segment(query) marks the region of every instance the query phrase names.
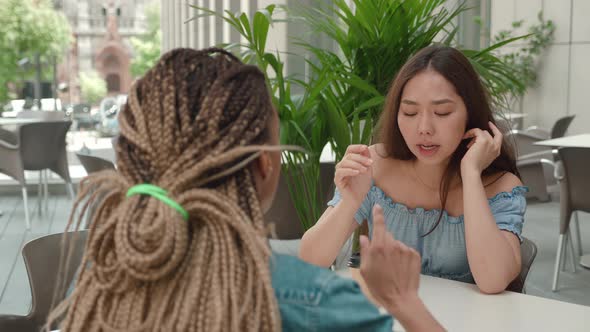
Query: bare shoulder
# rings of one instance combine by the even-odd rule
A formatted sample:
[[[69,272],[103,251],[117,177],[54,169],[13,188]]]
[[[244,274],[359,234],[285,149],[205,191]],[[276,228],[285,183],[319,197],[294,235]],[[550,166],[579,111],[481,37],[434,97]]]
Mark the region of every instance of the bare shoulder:
[[[486,193],[488,197],[492,197],[496,195],[501,192],[510,192],[516,187],[523,185],[522,181],[514,174],[510,172],[499,172],[488,176],[483,179],[484,183],[486,186]]]

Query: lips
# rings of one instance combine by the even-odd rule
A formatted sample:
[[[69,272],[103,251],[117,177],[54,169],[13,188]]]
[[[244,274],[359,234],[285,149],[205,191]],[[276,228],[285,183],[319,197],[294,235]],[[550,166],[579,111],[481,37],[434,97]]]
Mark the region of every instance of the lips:
[[[418,144],[418,148],[419,147],[426,150],[431,150],[436,148],[440,146],[439,145],[433,144]]]
[[[420,154],[425,157],[429,157],[435,155],[438,150],[440,146],[441,145],[431,144],[418,144],[417,146]]]

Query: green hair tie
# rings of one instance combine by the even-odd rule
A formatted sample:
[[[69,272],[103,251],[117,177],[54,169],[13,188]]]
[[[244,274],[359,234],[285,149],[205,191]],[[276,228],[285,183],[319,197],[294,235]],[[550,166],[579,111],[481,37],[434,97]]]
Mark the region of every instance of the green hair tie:
[[[131,187],[127,192],[126,197],[138,194],[144,194],[149,195],[161,201],[176,210],[182,215],[185,220],[189,220],[189,213],[178,203],[169,197],[167,191],[155,185],[149,184],[139,184]]]

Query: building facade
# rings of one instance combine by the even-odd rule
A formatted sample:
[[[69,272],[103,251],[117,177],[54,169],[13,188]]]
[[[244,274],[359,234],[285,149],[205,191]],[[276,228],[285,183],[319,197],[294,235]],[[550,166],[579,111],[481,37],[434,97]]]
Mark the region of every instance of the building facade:
[[[68,87],[60,93],[60,98],[66,103],[80,103],[80,94],[79,73],[96,70],[107,83],[107,90],[109,95],[126,94],[132,81],[130,66],[133,51],[129,39],[144,34],[146,30],[144,11],[145,6],[154,0],[55,0],[55,8],[64,12],[72,28],[72,44],[62,62],[58,67],[57,81],[60,87]]]

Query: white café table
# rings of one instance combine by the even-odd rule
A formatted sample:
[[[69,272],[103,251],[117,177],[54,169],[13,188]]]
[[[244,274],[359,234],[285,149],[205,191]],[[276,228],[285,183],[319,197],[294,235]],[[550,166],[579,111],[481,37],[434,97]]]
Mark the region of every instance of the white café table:
[[[39,119],[31,118],[1,118],[0,116],[0,126],[7,125],[19,125],[31,123],[40,121]]]
[[[457,332],[501,332],[522,331],[526,332],[561,331],[573,332],[582,331],[588,331],[590,327],[590,307],[511,292],[505,292],[495,295],[485,295],[479,292],[476,285],[421,275],[419,292],[420,296],[433,315],[448,331]],[[342,276],[352,278],[350,270],[340,270],[335,272]],[[397,320],[394,324],[393,331],[405,331]]]
[[[419,294],[426,306],[434,316],[448,331],[457,332],[468,331],[489,332],[497,332],[524,331],[528,332],[555,331],[590,331],[590,307],[512,292],[505,292],[494,295],[485,295],[478,290],[476,285],[421,275],[420,282]],[[395,322],[393,331],[405,331],[399,322]],[[349,269],[336,272],[343,276],[352,277]]]
[[[525,113],[501,113],[503,114],[498,114],[498,118],[502,118],[510,120],[514,120],[521,119],[527,116],[529,114]]]
[[[590,134],[581,134],[579,135],[566,136],[559,138],[553,139],[540,141],[533,143],[536,145],[552,147],[571,147],[590,148]]]
[[[567,147],[586,148],[590,148],[590,134],[582,134],[578,135],[567,136],[559,138],[541,141],[535,142],[534,145],[547,146],[552,148]],[[580,256],[580,265],[590,269],[590,254]],[[589,329],[590,332],[590,326]]]

